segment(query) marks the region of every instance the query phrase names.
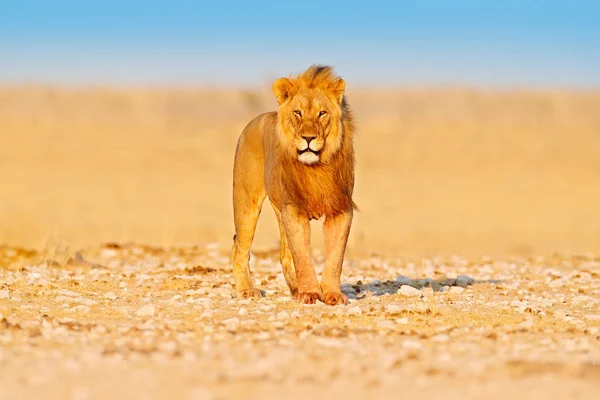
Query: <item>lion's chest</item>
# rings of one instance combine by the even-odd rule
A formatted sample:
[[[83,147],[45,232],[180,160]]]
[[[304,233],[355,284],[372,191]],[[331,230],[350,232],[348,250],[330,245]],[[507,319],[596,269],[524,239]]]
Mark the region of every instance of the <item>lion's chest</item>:
[[[306,216],[310,219],[318,219],[324,216],[336,215],[352,208],[352,201],[349,192],[345,189],[347,184],[340,176],[327,170],[323,170],[307,168],[301,174],[290,176],[282,176],[282,199],[284,203],[288,203],[294,206],[298,211]]]

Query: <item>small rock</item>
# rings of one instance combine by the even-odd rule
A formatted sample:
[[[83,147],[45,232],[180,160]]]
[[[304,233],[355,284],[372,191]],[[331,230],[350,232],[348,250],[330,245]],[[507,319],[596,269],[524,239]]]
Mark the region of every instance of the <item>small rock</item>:
[[[142,307],[136,312],[136,316],[141,317],[151,317],[155,315],[155,307],[151,304],[147,304]]]
[[[563,278],[557,279],[549,283],[549,286],[553,288],[556,288],[563,287],[566,283],[564,276]]]
[[[113,292],[109,292],[107,293],[103,296],[107,299],[113,300],[117,299],[117,297]]]
[[[62,289],[64,290],[60,290],[59,293],[65,296],[74,297],[79,297],[80,295],[79,293]]]
[[[530,329],[534,327],[535,327],[535,322],[532,320],[529,320],[522,322],[520,325],[521,328],[526,329]]]
[[[431,340],[435,342],[447,342],[450,338],[448,334],[439,334],[434,336],[433,336]]]
[[[455,283],[457,286],[465,288],[466,287],[471,284],[475,282],[475,280],[469,276],[467,275],[461,275],[463,274],[457,276]]]
[[[239,309],[238,314],[239,315],[241,316],[248,315],[248,311],[247,309],[242,307],[242,308]]]
[[[553,314],[555,318],[563,320],[561,319],[563,319],[568,315],[566,311],[563,309],[557,309]]]
[[[0,290],[0,299],[9,299],[10,297],[9,291],[7,290]]]
[[[409,278],[402,275],[398,275],[396,278],[396,282],[402,285],[408,285],[412,284],[413,280]]]
[[[445,292],[449,291],[450,287],[446,285],[442,286],[441,286],[438,291],[441,292]]]
[[[362,311],[360,307],[358,306],[353,307],[349,308],[346,312],[347,315],[353,315],[357,316],[362,314]]]
[[[236,330],[240,323],[240,321],[237,317],[233,317],[225,320],[223,320],[223,323],[228,330]]]
[[[464,292],[464,287],[458,286],[454,286],[449,289],[450,294],[451,293],[456,293],[456,294]]]
[[[406,297],[419,297],[421,296],[421,292],[417,289],[411,286],[406,285],[402,285],[400,289],[396,292],[399,294]]]
[[[395,321],[397,324],[404,325],[408,324],[408,317],[402,317],[404,318],[399,318],[395,319]]]
[[[285,319],[289,319],[290,318],[290,314],[289,313],[285,311],[282,311],[277,314],[277,319],[281,320]]]
[[[403,309],[402,307],[396,304],[390,304],[386,306],[386,312],[390,314],[395,314],[400,313]]]
[[[385,329],[392,329],[394,328],[394,324],[392,321],[388,320],[382,320],[377,322],[377,327]]]

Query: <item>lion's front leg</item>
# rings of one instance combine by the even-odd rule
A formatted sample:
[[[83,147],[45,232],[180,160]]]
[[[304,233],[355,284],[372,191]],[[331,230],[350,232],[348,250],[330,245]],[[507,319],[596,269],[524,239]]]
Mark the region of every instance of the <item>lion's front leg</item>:
[[[310,224],[308,218],[299,214],[291,205],[285,205],[282,211],[282,219],[294,263],[297,283],[296,301],[306,304],[314,304],[318,300],[323,301],[323,295],[312,264],[310,254]]]
[[[348,303],[348,298],[341,291],[341,277],[343,260],[353,216],[352,210],[331,217],[327,217],[324,223],[325,249],[325,263],[321,285],[324,295],[324,303],[332,305]]]

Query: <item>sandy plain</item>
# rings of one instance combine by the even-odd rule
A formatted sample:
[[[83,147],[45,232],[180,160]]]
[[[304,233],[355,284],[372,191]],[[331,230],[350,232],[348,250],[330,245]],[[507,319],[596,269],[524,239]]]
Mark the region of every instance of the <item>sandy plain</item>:
[[[600,388],[600,236],[600,93],[591,91],[445,88],[392,89],[356,88],[348,93],[358,118],[356,202],[362,210],[355,219],[344,271],[344,291],[352,298],[349,307],[301,306],[290,301],[278,264],[276,223],[267,206],[259,225],[253,257],[255,278],[266,297],[257,303],[232,299],[232,281],[228,253],[233,232],[231,212],[231,166],[236,139],[246,122],[256,114],[273,109],[275,102],[266,90],[153,88],[64,88],[21,86],[0,88],[0,398],[264,398],[334,396],[350,398],[412,396],[462,398],[597,398]],[[315,228],[313,253],[317,271],[322,267],[322,238]]]

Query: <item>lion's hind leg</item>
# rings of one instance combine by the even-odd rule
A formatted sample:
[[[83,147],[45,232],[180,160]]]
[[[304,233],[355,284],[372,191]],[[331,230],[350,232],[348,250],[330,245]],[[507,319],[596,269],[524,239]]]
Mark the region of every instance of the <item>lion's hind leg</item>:
[[[254,285],[249,265],[250,252],[257,223],[266,194],[263,178],[263,165],[262,157],[258,157],[247,143],[237,149],[234,167],[233,202],[235,233],[232,254],[233,272],[237,296],[243,298],[258,298],[262,297],[261,293]],[[242,136],[240,143],[246,142],[246,138]]]
[[[239,298],[258,298],[262,297],[260,290],[255,289],[249,264],[250,251],[257,223],[265,196],[266,195],[262,194],[258,198],[254,199],[247,198],[242,201],[234,202],[234,212],[235,228],[236,232],[232,249],[233,272],[237,295]],[[237,198],[238,200],[246,196],[242,195]]]

